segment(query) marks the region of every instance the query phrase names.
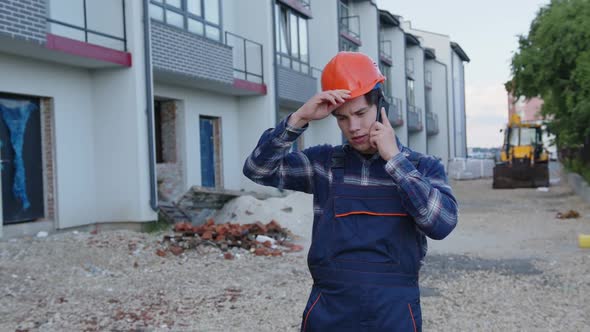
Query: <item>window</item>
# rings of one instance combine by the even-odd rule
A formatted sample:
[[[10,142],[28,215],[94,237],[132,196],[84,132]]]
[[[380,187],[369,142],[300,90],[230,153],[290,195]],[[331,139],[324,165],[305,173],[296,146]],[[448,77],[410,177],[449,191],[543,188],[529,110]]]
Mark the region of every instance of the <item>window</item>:
[[[221,41],[221,19],[220,0],[151,0],[149,12],[152,19],[162,22],[217,41]]]
[[[358,45],[348,40],[343,37],[340,37],[340,51],[345,51],[358,52],[359,48]]]
[[[381,72],[386,78],[386,79],[383,84],[383,89],[385,96],[391,96],[392,88],[391,71],[391,67],[388,65],[380,61],[379,68]]]
[[[414,81],[410,79],[407,79],[407,92],[408,104],[412,106],[415,106],[415,96],[414,85]]]
[[[349,23],[348,19],[351,15],[350,14],[349,4],[348,0],[340,0],[339,3],[339,7],[340,13],[339,11],[341,27],[348,29],[349,27]]]
[[[309,74],[310,70],[309,62],[308,41],[308,24],[307,19],[299,15],[287,7],[276,4],[275,9],[276,22],[275,27],[276,33],[277,63],[285,67],[301,72]]]

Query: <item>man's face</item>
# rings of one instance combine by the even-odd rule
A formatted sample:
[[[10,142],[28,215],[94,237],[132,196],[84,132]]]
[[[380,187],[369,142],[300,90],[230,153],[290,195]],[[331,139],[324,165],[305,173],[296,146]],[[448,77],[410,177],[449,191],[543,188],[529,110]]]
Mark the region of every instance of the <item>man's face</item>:
[[[377,110],[376,105],[369,106],[364,96],[359,96],[346,102],[332,113],[334,115],[341,130],[351,147],[364,154],[370,154],[374,153],[378,150],[370,145],[369,136],[370,129],[376,120]]]

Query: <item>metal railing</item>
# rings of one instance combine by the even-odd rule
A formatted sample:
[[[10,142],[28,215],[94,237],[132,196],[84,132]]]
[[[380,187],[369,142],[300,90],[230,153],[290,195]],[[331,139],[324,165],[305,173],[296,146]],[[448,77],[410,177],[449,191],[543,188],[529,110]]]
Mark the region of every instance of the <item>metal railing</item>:
[[[422,124],[421,109],[416,107],[413,105],[408,105],[408,110],[407,114],[408,122],[408,131],[411,132],[418,132],[422,130],[423,126]]]
[[[392,59],[393,49],[391,40],[381,40],[380,43],[380,55],[381,59],[385,60],[391,63]]]
[[[304,8],[309,9],[311,8],[311,0],[298,0],[302,5]]]
[[[298,58],[292,56],[288,54],[276,51],[277,61],[281,66],[304,74],[311,75],[311,67],[308,62],[305,62]]]
[[[386,99],[390,105],[388,117],[392,126],[397,127],[403,125],[402,104],[402,100],[398,98],[387,96],[386,95]]]
[[[412,77],[413,77],[414,73],[414,59],[412,58],[406,58],[406,75]]]
[[[339,2],[339,30],[340,32],[353,38],[360,41],[360,16],[356,15],[349,15],[350,11],[349,7],[341,2]]]
[[[236,34],[226,31],[225,34],[225,45],[232,47],[233,53],[234,77],[248,81],[264,84],[263,57],[263,44],[245,38]]]
[[[122,20],[122,32],[123,36],[117,36],[106,33],[92,29],[88,29],[88,19],[87,0],[78,0],[82,1],[83,9],[83,13],[78,13],[83,16],[83,26],[79,26],[75,24],[73,24],[55,19],[48,16],[46,19],[48,23],[57,25],[83,32],[84,34],[84,42],[89,43],[89,33],[92,38],[92,35],[109,39],[117,41],[123,44],[122,50],[126,52],[127,51],[126,34],[126,29],[125,0],[121,0]],[[112,19],[112,17],[104,17],[105,21]],[[96,42],[90,42],[94,44],[99,44]]]
[[[438,119],[438,115],[432,112],[426,112],[426,124],[427,134],[430,135],[435,135],[439,133]]]
[[[425,87],[428,88],[432,88],[432,72],[430,71],[426,71],[425,74]]]

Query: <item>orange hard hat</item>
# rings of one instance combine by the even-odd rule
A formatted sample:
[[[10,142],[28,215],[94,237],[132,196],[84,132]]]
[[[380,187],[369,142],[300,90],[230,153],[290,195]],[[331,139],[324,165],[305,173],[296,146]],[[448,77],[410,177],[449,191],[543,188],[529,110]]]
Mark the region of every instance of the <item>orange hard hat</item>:
[[[332,58],[324,68],[321,79],[323,91],[340,89],[349,90],[352,99],[365,94],[374,89],[376,85],[383,82],[386,78],[381,73],[374,61],[368,56],[362,53],[356,52],[340,52]]]

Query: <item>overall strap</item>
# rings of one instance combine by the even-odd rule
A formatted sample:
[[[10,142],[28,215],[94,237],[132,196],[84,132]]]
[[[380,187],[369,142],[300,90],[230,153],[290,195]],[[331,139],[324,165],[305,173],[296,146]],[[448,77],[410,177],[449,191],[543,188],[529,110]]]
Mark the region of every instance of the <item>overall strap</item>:
[[[342,145],[334,147],[332,152],[330,169],[333,175],[333,183],[343,183],[345,164],[345,153]]]

